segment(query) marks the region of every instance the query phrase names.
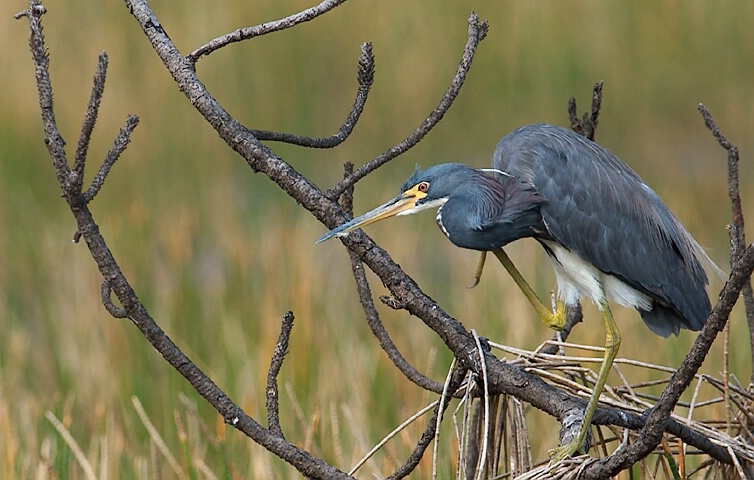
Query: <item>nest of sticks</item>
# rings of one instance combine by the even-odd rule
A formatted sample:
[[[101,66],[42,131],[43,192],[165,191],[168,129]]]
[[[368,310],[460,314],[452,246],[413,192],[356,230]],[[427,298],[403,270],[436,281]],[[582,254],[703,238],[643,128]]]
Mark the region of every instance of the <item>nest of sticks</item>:
[[[576,479],[585,465],[610,454],[636,438],[640,433],[621,427],[592,425],[593,447],[588,455],[573,457],[550,467],[548,458],[534,459],[525,413],[527,405],[514,397],[505,395],[486,396],[478,390],[481,383],[473,379],[466,382],[463,399],[456,410],[454,417],[459,445],[458,479]],[[666,433],[660,446],[638,466],[640,478],[746,478],[754,469],[754,395],[732,375],[717,377],[697,373],[691,401],[677,403],[672,418],[730,451],[736,459],[733,466],[720,463],[671,434]],[[503,357],[571,394],[588,398],[596,380],[603,348],[562,342],[548,341],[531,351],[489,342],[490,346],[503,352]],[[620,382],[606,385],[600,400],[600,406],[641,414],[654,405],[658,398],[650,393],[666,384],[675,369],[659,365],[617,357],[612,368]],[[651,370],[644,375],[630,375],[643,378],[653,377],[657,380],[632,383],[624,372],[627,368]],[[558,354],[543,353],[543,349],[552,351],[552,346],[557,347]],[[588,352],[595,357],[579,355]]]

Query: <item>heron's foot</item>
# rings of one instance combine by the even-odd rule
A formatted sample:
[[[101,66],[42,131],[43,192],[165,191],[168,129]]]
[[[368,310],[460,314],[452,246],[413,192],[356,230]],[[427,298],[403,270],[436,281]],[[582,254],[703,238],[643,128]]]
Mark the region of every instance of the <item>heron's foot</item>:
[[[557,331],[564,331],[566,324],[566,316],[567,316],[565,303],[562,300],[558,299],[554,302],[556,304],[551,312],[547,312],[542,315],[542,319],[546,326]]]
[[[588,412],[576,409],[567,413],[565,417],[561,420],[562,424],[560,435],[561,446],[548,452],[551,458],[550,467],[554,467],[559,462],[571,456],[578,454],[584,454],[589,451],[591,444],[591,422],[584,417]]]
[[[583,439],[577,438],[565,445],[562,445],[554,449],[547,450],[550,457],[550,462],[549,464],[550,468],[554,467],[557,463],[576,454],[582,454],[586,453],[583,449]]]

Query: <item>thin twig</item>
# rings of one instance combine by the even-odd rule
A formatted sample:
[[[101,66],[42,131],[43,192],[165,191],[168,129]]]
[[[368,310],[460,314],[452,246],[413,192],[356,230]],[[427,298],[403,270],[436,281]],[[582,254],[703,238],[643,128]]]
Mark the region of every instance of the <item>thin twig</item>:
[[[290,28],[302,23],[312,20],[324,14],[346,2],[348,0],[324,0],[318,5],[281,19],[265,23],[251,27],[242,28],[214,39],[190,53],[186,58],[190,64],[194,64],[203,56],[208,55],[221,48],[234,43]]]
[[[309,148],[319,148],[323,149],[336,147],[342,143],[350,136],[364,109],[370,89],[374,81],[375,68],[373,51],[371,43],[364,43],[361,48],[361,55],[359,59],[358,75],[357,75],[359,86],[355,101],[349,114],[339,130],[333,135],[329,137],[311,137],[273,131],[251,129],[251,133],[260,141],[273,141],[287,143]]]
[[[33,15],[41,16],[42,14],[46,13],[46,8],[42,5],[37,2],[31,4],[29,9],[20,11],[14,15],[14,19],[18,20],[25,17],[29,17]]]
[[[409,380],[421,388],[440,394],[443,390],[443,384],[424,375],[415,367],[407,361],[390,337],[372,300],[371,290],[362,264],[358,256],[349,250],[349,255],[351,262],[352,270],[356,283],[359,299],[366,316],[368,325],[379,342],[381,348],[385,351],[392,362],[403,374]]]
[[[73,165],[72,172],[75,177],[73,181],[77,188],[77,193],[80,193],[82,186],[85,163],[92,133],[97,119],[100,105],[104,90],[108,64],[108,58],[107,53],[103,51],[99,56],[96,70],[94,76],[92,89],[83,122]]]
[[[131,135],[139,122],[139,117],[130,113],[127,118],[125,126],[121,129],[112,146],[90,186],[84,194],[85,203],[90,203],[100,190],[111,169],[119,158],[130,142]]]
[[[42,15],[46,13],[46,8],[37,0],[29,0],[29,9],[19,13],[16,18],[28,17],[30,26],[30,46],[35,66],[35,74],[42,117],[42,121],[46,139],[45,143],[47,147],[55,167],[57,178],[64,195],[68,193],[67,183],[70,173],[65,151],[65,142],[58,128],[53,106],[52,82],[49,73],[49,55],[45,43],[41,19]]]
[[[266,399],[266,405],[268,421],[268,430],[284,439],[284,435],[279,420],[279,392],[277,378],[282,366],[285,356],[288,352],[289,341],[293,326],[295,316],[291,310],[285,313],[282,321],[280,334],[274,350],[267,378]]]
[[[465,386],[463,395],[453,414],[453,420],[456,437],[458,445],[458,467],[456,476],[457,480],[461,479],[464,468],[467,463],[466,458],[468,451],[468,440],[469,434],[468,422],[470,409],[469,407],[472,401],[473,378],[475,374],[471,373]],[[460,428],[457,419],[458,411],[463,409],[463,414]]]
[[[373,302],[371,291],[363,266],[358,256],[353,251],[348,252],[360,302],[365,313],[368,325],[379,342],[381,347],[387,354],[390,359],[406,378],[422,388],[437,393],[443,392],[443,385],[425,376],[407,361],[390,337]],[[343,194],[341,200],[343,209],[352,216],[353,212],[353,184]],[[345,170],[344,175],[349,176],[353,171],[353,165],[350,161],[344,165]]]
[[[570,97],[568,105],[568,109],[571,127],[575,131],[580,134],[593,141],[595,137],[596,130],[598,126],[602,99],[603,80],[594,85],[593,89],[593,93],[590,113],[584,113],[583,118],[579,120],[578,116],[575,97]]]
[[[486,36],[488,29],[487,21],[480,22],[476,13],[472,13],[468,22],[468,40],[460,63],[457,72],[438,105],[414,132],[405,139],[358,169],[351,175],[326,192],[325,197],[331,200],[337,199],[344,191],[364,177],[386,163],[409,150],[421,141],[426,135],[443,117],[453,103],[465,81],[466,76],[470,68],[478,46]]]

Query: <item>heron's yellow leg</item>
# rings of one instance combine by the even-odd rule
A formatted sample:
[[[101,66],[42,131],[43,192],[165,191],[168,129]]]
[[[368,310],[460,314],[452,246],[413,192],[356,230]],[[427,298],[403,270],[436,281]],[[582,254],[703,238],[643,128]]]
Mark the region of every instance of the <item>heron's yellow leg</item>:
[[[475,287],[479,284],[485,263],[486,259],[487,251],[481,251],[481,255],[475,271],[473,284],[467,287],[470,289]]]
[[[566,320],[566,308],[564,303],[558,298],[557,305],[554,311],[546,306],[528,284],[509,258],[502,248],[494,250],[494,253],[499,260],[520,288],[545,324],[549,327],[555,330],[560,331],[564,329]]]
[[[558,462],[572,455],[578,451],[582,450],[588,432],[591,427],[591,422],[598,403],[599,398],[605,386],[608,375],[619,349],[621,341],[621,336],[606,300],[603,300],[600,305],[601,310],[606,329],[605,354],[599,372],[597,381],[584,414],[584,422],[580,430],[578,437],[567,444],[549,451],[551,459],[550,464],[552,467]]]

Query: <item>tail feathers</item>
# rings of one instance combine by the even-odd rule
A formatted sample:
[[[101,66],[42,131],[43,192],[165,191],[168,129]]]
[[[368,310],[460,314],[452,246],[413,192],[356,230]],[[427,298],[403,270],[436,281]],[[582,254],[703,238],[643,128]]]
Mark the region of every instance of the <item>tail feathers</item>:
[[[673,334],[677,336],[682,328],[694,331],[699,331],[703,327],[705,319],[690,321],[678,313],[674,308],[662,305],[655,302],[651,310],[638,310],[645,324],[653,333],[666,338]]]

